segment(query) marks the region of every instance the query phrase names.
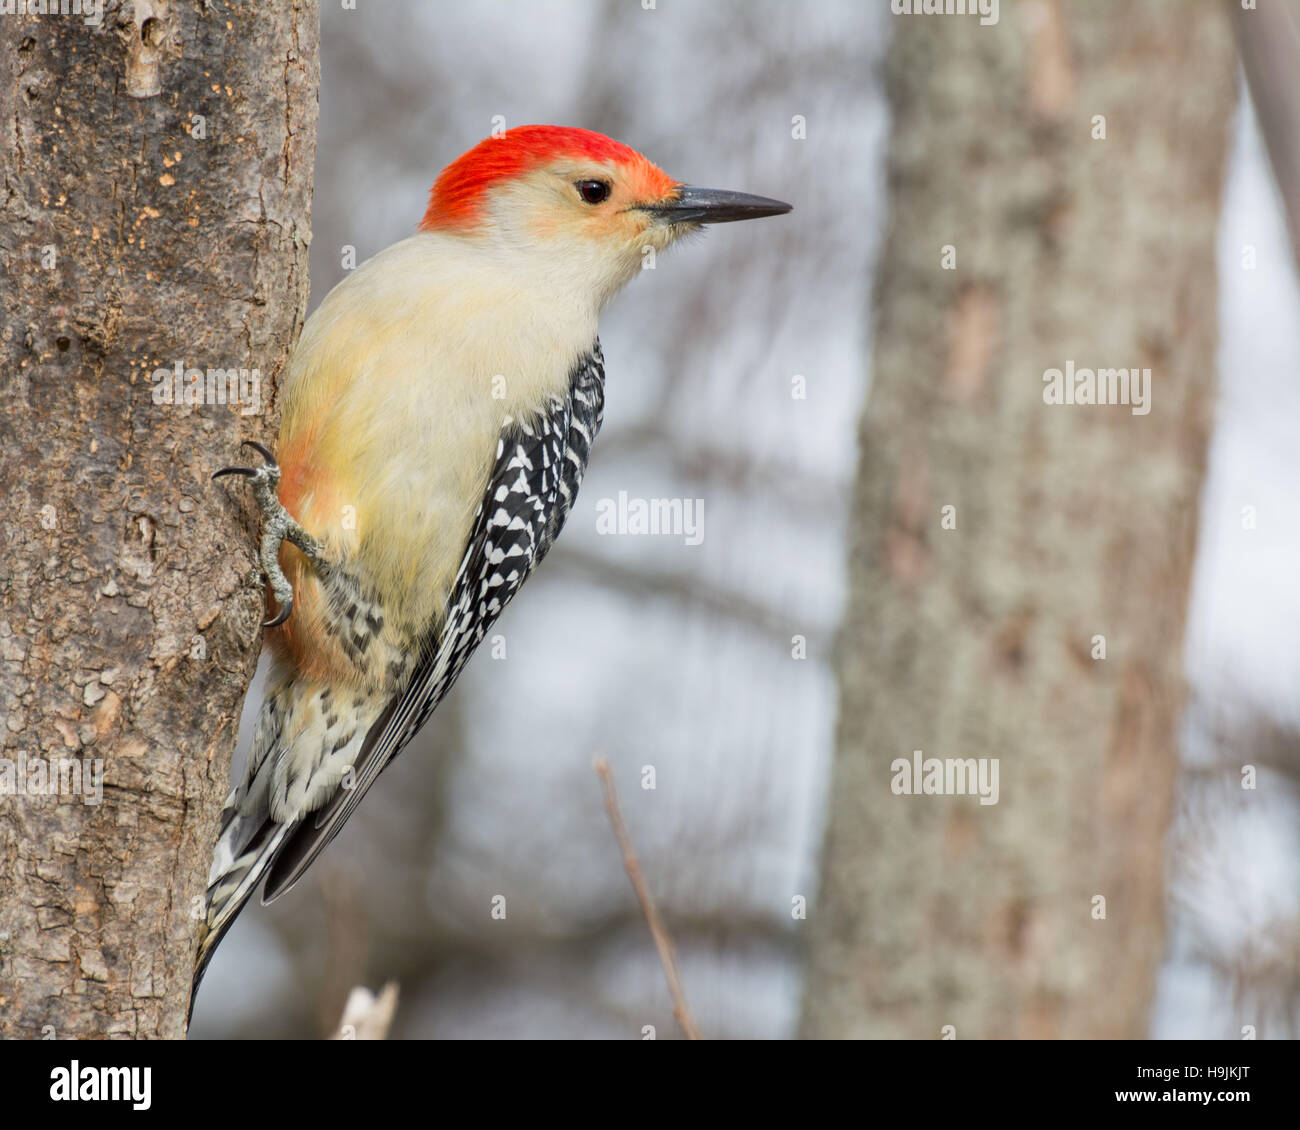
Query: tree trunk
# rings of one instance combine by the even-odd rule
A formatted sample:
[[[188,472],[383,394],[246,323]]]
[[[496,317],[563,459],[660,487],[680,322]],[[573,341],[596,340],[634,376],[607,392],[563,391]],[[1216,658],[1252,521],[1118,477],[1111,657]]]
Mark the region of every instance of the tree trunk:
[[[255,665],[264,600],[252,543],[253,515],[241,496],[210,483],[211,471],[236,459],[240,439],[275,437],[274,386],[304,318],[318,83],[318,14],[314,0],[251,6],[211,5],[199,0],[131,0],[95,16],[8,16],[0,21],[0,135],[3,169],[0,281],[6,304],[0,342],[0,540],[0,791],[0,922],[0,1037],[181,1037],[184,1030],[200,905],[244,692]],[[156,373],[203,370],[172,404]]]
[[[894,116],[889,165],[890,228],[878,272],[873,387],[862,430],[847,617],[838,655],[841,713],[820,895],[810,911],[810,965],[803,1028],[809,1037],[1142,1037],[1163,945],[1162,847],[1177,766],[1182,636],[1212,400],[1216,332],[1215,237],[1235,77],[1231,33],[1221,6],[1148,0],[1123,6],[1004,2],[996,28],[962,16],[895,16],[886,83]],[[1000,799],[986,806],[974,796],[895,795],[896,761],[924,758],[999,758]],[[1151,368],[1149,407],[1046,404],[1045,372],[1075,367]]]
[[[1280,193],[1296,263],[1300,267],[1300,0],[1272,0],[1261,7],[1244,8],[1238,0],[1227,0],[1245,77],[1248,81],[1252,102]]]

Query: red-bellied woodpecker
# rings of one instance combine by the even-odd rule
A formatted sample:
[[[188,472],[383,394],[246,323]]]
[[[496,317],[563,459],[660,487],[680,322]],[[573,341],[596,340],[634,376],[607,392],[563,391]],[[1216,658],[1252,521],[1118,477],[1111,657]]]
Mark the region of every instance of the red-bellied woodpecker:
[[[548,551],[568,517],[602,419],[604,371],[596,324],[599,311],[641,268],[648,248],[660,251],[701,224],[783,214],[790,205],[757,196],[684,186],[627,146],[587,130],[525,125],[484,141],[447,167],[435,182],[420,232],[375,256],[329,293],[305,326],[283,384],[279,463],[259,444],[263,466],[219,471],[249,477],[262,518],[260,560],[279,610],[268,623],[273,662],[244,777],[226,802],[211,870],[195,988],[220,938],[263,878],[265,903],[288,891],[335,835],[374,781],[428,719],[498,615]]]

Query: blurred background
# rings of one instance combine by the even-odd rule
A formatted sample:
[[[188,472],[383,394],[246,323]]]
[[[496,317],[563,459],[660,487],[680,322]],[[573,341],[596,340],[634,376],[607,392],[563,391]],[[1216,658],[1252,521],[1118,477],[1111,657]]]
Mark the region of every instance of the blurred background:
[[[610,2],[364,3],[354,12],[323,0],[321,109],[310,254],[313,308],[349,267],[414,231],[436,172],[495,128],[537,122],[584,126],[624,140],[682,180],[792,200],[790,217],[713,230],[666,255],[627,289],[601,320],[608,376],[605,425],[565,535],[417,741],[388,772],[306,880],[272,908],[248,907],[213,962],[194,1014],[195,1037],[314,1037],[333,1031],[352,985],[401,986],[393,1037],[641,1038],[647,1024],[663,1039],[678,1036],[662,970],[610,829],[592,759],[608,758],[645,875],[676,941],[684,986],[697,1022],[708,1037],[787,1038],[800,1032],[808,906],[814,915],[837,729],[836,646],[847,602],[861,417],[871,384],[873,273],[887,228],[889,114],[881,72],[896,26],[887,4]],[[1277,188],[1247,97],[1233,119],[1219,229],[1219,380],[1187,626],[1183,762],[1168,849],[1167,939],[1148,1031],[1158,1037],[1221,1037],[1256,1023],[1262,1036],[1294,1036],[1300,999],[1300,741],[1296,483],[1300,470],[1300,293]],[[703,499],[703,538],[599,535],[597,503],[628,497]],[[1275,788],[1241,792],[1240,763],[1257,762]],[[1240,530],[1243,498],[1268,517],[1246,536]],[[1257,249],[1256,266],[1242,270],[1242,246]]]

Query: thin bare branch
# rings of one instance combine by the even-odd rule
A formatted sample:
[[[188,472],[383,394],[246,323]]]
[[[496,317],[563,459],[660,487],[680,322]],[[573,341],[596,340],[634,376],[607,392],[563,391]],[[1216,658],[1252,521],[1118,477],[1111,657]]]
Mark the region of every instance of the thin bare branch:
[[[622,854],[624,865],[639,901],[660,957],[674,1005],[674,1015],[689,1040],[696,1040],[703,1038],[690,1013],[685,997],[672,940],[660,916],[646,884],[619,806],[614,780],[608,762],[599,757],[593,765],[602,783],[607,813]]]

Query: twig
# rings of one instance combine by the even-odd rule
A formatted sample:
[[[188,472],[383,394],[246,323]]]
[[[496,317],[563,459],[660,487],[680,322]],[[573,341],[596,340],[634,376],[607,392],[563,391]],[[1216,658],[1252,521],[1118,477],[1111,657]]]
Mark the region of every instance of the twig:
[[[388,982],[377,997],[364,987],[354,987],[349,996],[338,1029],[333,1037],[337,1040],[386,1040],[394,1015],[398,998],[398,989],[395,982]]]
[[[598,758],[593,765],[603,785],[606,810],[621,851],[625,868],[639,901],[660,957],[674,1006],[674,1016],[688,1038],[695,1041],[703,1038],[690,1013],[682,986],[672,939],[662,921],[644,880],[626,825],[621,814],[612,773],[606,759]]]

